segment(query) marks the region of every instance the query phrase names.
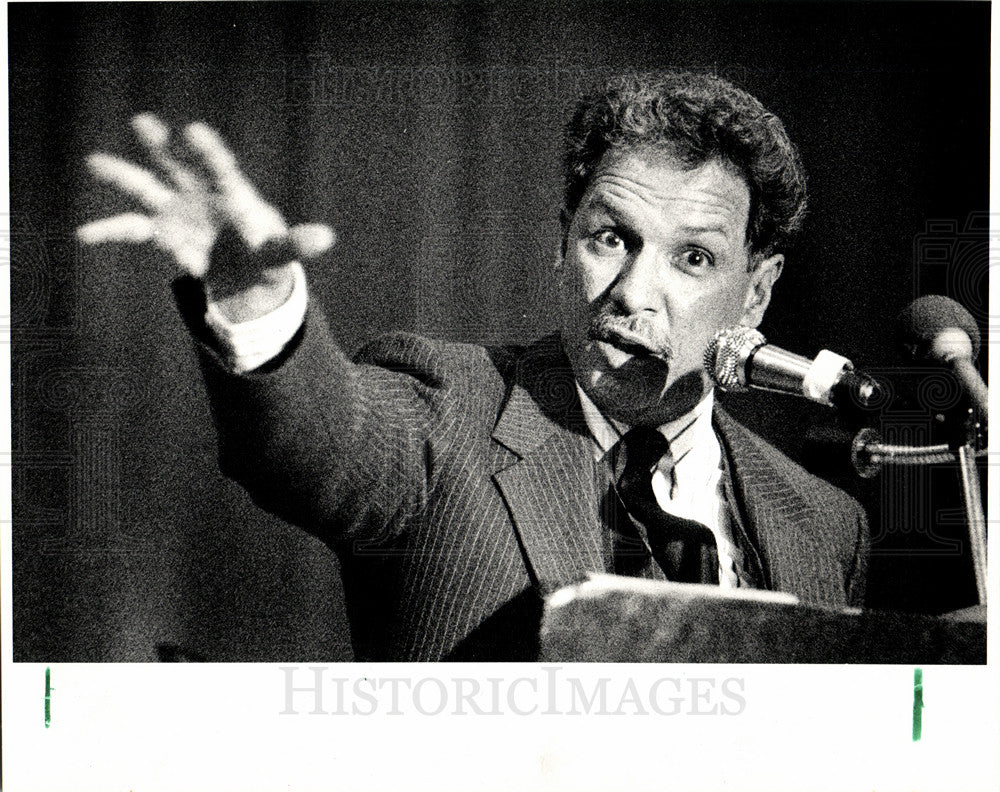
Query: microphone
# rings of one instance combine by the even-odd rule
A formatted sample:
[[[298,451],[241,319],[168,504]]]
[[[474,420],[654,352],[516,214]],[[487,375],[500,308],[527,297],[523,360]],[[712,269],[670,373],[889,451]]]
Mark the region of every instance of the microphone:
[[[979,329],[972,315],[956,301],[941,295],[927,295],[914,301],[899,314],[896,325],[896,340],[904,355],[913,361],[932,361],[949,366],[979,412],[984,422],[987,415],[988,390],[985,383],[973,364],[981,345]]]
[[[713,381],[725,391],[742,392],[753,388],[800,396],[822,404],[844,408],[868,407],[882,400],[882,390],[878,382],[868,375],[855,371],[851,361],[828,350],[822,350],[813,360],[791,353],[767,343],[765,338],[757,329],[739,326],[718,331],[706,349],[703,363]]]

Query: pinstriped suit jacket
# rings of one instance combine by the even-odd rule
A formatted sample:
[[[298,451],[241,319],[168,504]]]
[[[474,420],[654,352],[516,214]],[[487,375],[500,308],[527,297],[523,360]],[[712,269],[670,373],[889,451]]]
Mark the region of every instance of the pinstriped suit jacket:
[[[554,335],[527,348],[494,350],[400,334],[375,341],[351,363],[331,338],[320,310],[313,305],[292,352],[271,370],[244,376],[231,375],[203,348],[202,361],[220,441],[222,470],[243,485],[261,506],[325,539],[339,554],[356,657],[371,660],[532,659],[541,594],[580,579],[586,571],[608,569],[605,522],[609,518],[609,474],[595,458],[568,363]],[[812,476],[717,408],[714,418],[728,468],[725,488],[745,562],[740,577],[752,585],[791,592],[807,602],[836,606],[862,602],[869,535],[862,508],[845,493]]]

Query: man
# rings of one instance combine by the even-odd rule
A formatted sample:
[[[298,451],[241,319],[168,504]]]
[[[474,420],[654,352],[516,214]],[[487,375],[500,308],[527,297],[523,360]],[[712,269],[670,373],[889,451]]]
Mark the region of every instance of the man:
[[[330,337],[320,307],[310,301],[301,264],[330,247],[334,234],[323,226],[288,226],[243,177],[222,141],[203,124],[190,125],[179,142],[151,115],[135,118],[135,130],[170,183],[117,158],[94,154],[89,163],[94,174],[141,200],[149,212],[98,220],[80,229],[83,241],[154,242],[174,257],[184,275],[176,288],[179,306],[197,340],[220,439],[220,465],[264,507],[325,539],[339,554],[357,658],[386,660],[531,658],[540,596],[595,571],[783,590],[811,603],[839,606],[862,603],[868,538],[863,512],[851,498],[800,469],[717,407],[700,358],[714,333],[723,327],[759,325],[806,203],[802,165],[780,122],[753,98],[720,79],[701,74],[623,76],[581,102],[566,132],[566,182],[560,279],[560,331],[526,348],[487,349],[400,334],[375,341],[350,362]],[[201,169],[195,170],[173,154],[179,143]]]

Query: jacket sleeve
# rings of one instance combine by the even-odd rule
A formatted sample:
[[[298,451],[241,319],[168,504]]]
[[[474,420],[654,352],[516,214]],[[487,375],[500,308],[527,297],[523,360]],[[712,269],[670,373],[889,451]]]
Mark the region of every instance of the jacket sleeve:
[[[222,472],[242,485],[260,506],[328,541],[359,540],[376,543],[390,540],[426,503],[433,462],[430,438],[435,421],[447,420],[448,388],[443,378],[440,345],[415,336],[400,336],[381,344],[361,364],[350,361],[330,335],[321,308],[311,303],[303,326],[279,361],[245,375],[232,373],[210,347],[197,305],[184,285],[174,285],[180,309],[195,339],[219,440],[219,456]]]

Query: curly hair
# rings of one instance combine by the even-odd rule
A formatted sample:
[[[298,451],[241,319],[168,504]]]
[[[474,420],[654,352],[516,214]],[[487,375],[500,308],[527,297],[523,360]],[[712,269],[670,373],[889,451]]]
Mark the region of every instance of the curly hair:
[[[805,217],[807,197],[805,175],[799,155],[780,121],[755,98],[722,78],[707,74],[670,72],[632,74],[615,77],[581,100],[564,132],[565,173],[564,216],[571,217],[578,207],[589,182],[603,155],[611,149],[661,149],[691,168],[718,157],[745,178],[751,196],[747,235],[751,253],[768,255],[787,249]]]

